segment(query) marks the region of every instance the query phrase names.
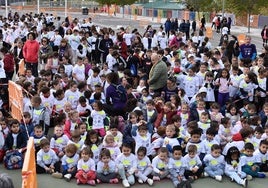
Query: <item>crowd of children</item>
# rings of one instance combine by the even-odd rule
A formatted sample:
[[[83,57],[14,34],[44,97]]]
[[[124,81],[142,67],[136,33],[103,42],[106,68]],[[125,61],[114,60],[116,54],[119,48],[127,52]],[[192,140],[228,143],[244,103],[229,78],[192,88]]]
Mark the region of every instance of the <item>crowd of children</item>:
[[[244,187],[254,178],[265,178],[268,174],[268,137],[267,68],[264,61],[268,53],[267,51],[255,60],[251,61],[239,59],[234,54],[230,62],[226,57],[224,45],[221,49],[208,49],[209,42],[200,36],[196,42],[185,38],[183,33],[171,32],[168,39],[161,26],[157,32],[149,25],[143,37],[136,30],[131,33],[128,29],[121,28],[116,36],[113,30],[106,28],[96,28],[91,21],[80,23],[78,19],[71,21],[67,19],[56,28],[50,15],[27,15],[17,22],[15,13],[12,24],[2,18],[5,30],[1,30],[5,40],[10,35],[7,31],[19,24],[19,31],[32,24],[38,26],[29,29],[24,36],[39,35],[35,40],[41,40],[38,63],[43,67],[38,73],[40,77],[32,76],[36,74],[34,67],[27,66],[25,74],[19,74],[16,83],[22,86],[24,93],[23,120],[8,120],[1,112],[0,117],[0,158],[8,169],[21,168],[28,137],[33,136],[36,150],[36,172],[50,174],[56,178],[64,178],[67,182],[76,179],[77,184],[85,184],[94,185],[104,183],[116,184],[122,181],[123,187],[130,187],[137,182],[141,184],[145,183],[151,186],[157,181],[170,178],[175,188],[191,188],[193,182],[203,177],[210,177],[221,182],[224,175]],[[156,53],[166,63],[168,77],[166,86],[159,93],[153,90],[147,85],[152,67],[151,56]],[[168,46],[175,37],[177,45]],[[23,38],[11,45],[18,47]]]

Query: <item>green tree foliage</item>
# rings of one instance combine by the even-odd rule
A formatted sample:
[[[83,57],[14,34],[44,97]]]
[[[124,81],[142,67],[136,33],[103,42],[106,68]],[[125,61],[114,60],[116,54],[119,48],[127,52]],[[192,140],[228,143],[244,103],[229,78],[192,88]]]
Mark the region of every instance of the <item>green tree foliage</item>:
[[[187,8],[192,11],[204,11],[204,12],[208,11],[212,11],[216,4],[215,5],[214,0],[186,0],[184,1],[187,5]]]
[[[262,8],[267,4],[267,0],[224,0],[226,1],[225,6],[226,4],[226,8],[229,12],[233,12],[233,13],[242,15],[249,14],[259,14],[261,9]]]
[[[107,5],[109,6],[113,4],[119,5],[121,6],[134,4],[136,0],[94,0],[97,2],[102,5]]]

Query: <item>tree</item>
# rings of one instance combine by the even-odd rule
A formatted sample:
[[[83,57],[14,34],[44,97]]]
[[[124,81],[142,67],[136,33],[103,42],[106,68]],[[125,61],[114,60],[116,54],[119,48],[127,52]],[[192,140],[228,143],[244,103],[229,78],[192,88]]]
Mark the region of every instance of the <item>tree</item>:
[[[94,0],[97,2],[102,5],[107,5],[109,11],[110,6],[113,4],[115,4],[123,7],[123,9],[125,5],[131,5],[135,3],[137,1],[135,0]]]
[[[186,5],[187,3],[187,8],[192,11],[198,11],[196,12],[203,11],[211,11],[212,7],[213,9],[213,4],[214,0],[185,0]]]
[[[267,2],[267,0],[225,0],[226,2],[226,9],[230,11],[228,12],[233,12],[238,15],[248,15],[248,33],[250,33],[250,16],[253,14],[259,14],[261,9]]]

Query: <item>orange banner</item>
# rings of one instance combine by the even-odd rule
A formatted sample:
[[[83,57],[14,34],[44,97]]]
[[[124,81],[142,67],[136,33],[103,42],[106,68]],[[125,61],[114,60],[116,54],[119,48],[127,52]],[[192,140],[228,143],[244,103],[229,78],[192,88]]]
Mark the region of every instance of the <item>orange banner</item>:
[[[30,137],[27,145],[27,149],[24,160],[22,171],[22,188],[37,188],[37,184],[36,167],[35,152],[34,141],[33,137]]]
[[[23,108],[23,94],[21,86],[20,86],[14,82],[13,81],[9,81],[8,85],[9,97],[10,112],[13,118],[19,120],[19,122],[22,118]]]

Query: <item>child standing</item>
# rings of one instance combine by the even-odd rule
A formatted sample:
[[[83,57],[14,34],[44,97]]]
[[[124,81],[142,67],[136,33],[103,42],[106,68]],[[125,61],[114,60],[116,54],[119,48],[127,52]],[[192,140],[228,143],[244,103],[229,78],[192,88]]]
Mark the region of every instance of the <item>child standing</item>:
[[[228,101],[229,97],[229,85],[228,81],[230,76],[229,71],[226,69],[222,69],[222,70],[219,75],[219,78],[216,79],[215,84],[215,85],[219,86],[218,98],[218,102],[220,105],[221,106],[225,106],[227,101]]]
[[[147,148],[142,146],[138,148],[137,153],[137,169],[135,171],[135,175],[138,179],[138,182],[142,184],[142,183],[146,182],[150,185],[153,185],[153,180],[147,177],[152,173],[153,169],[152,168],[150,159],[146,156],[147,154]]]
[[[233,146],[229,148],[225,157],[225,161],[226,161],[225,165],[225,169],[224,171],[227,176],[231,178],[232,182],[233,180],[235,181],[239,184],[243,186],[243,187],[247,187],[248,183],[246,176],[247,176],[243,171],[242,173],[241,168],[238,167],[239,161],[240,153],[237,147]]]
[[[197,154],[197,146],[195,145],[190,145],[188,148],[188,154],[184,156],[184,158],[183,159],[186,166],[185,171],[185,175],[186,179],[189,179],[189,181],[192,181],[197,179],[200,178],[203,172],[203,168],[202,163],[198,155]]]
[[[80,158],[77,164],[77,172],[75,176],[78,185],[79,184],[85,184],[94,185],[96,184],[95,180],[96,178],[96,174],[95,163],[93,159],[92,160],[93,154],[89,147],[84,147],[86,148],[83,148],[80,154]]]
[[[131,153],[132,147],[132,146],[126,143],[123,143],[122,146],[122,152],[117,158],[115,161],[115,162],[117,165],[118,173],[123,181],[122,182],[124,187],[129,187],[135,183],[134,173],[137,168],[137,161],[135,155]]]
[[[209,71],[205,74],[205,80],[203,86],[204,87],[206,88],[206,98],[205,100],[207,104],[207,108],[209,105],[209,104],[215,102],[215,96],[214,91],[215,87],[213,83],[214,77],[214,76],[213,72]]]
[[[55,151],[50,148],[50,142],[47,140],[49,139],[44,139],[40,141],[40,149],[37,154],[36,165],[36,171],[38,174],[45,173],[49,173],[60,172],[60,165],[59,160],[55,152]]]
[[[103,104],[99,101],[95,101],[93,104],[93,111],[91,112],[91,116],[93,120],[92,125],[92,129],[99,133],[100,136],[103,137],[104,137],[106,133],[104,127],[104,120],[106,117],[106,115],[103,109]]]
[[[111,159],[110,151],[107,149],[103,149],[100,154],[100,160],[97,165],[97,182],[100,183],[106,183],[117,184],[118,182],[118,180],[116,170],[116,165],[114,161],[112,160]]]
[[[152,161],[153,173],[152,173],[154,182],[155,181],[160,181],[162,179],[166,178],[169,174],[168,166],[169,160],[170,159],[168,157],[169,153],[167,149],[168,148],[162,147],[158,150],[158,154]]]
[[[209,176],[216,179],[218,181],[222,181],[222,176],[224,173],[224,163],[225,163],[223,155],[221,155],[221,147],[217,144],[213,144],[211,148],[211,154],[207,154],[204,158],[204,163],[206,166],[204,169],[204,175],[205,177]]]
[[[173,159],[172,157],[169,161],[169,170],[171,177],[171,179],[173,183],[176,188],[182,188],[185,184],[186,186],[186,188],[191,188],[191,185],[189,181],[187,180],[186,179],[184,175],[185,169],[184,162],[182,156],[182,147],[180,146],[174,146],[173,149]]]

